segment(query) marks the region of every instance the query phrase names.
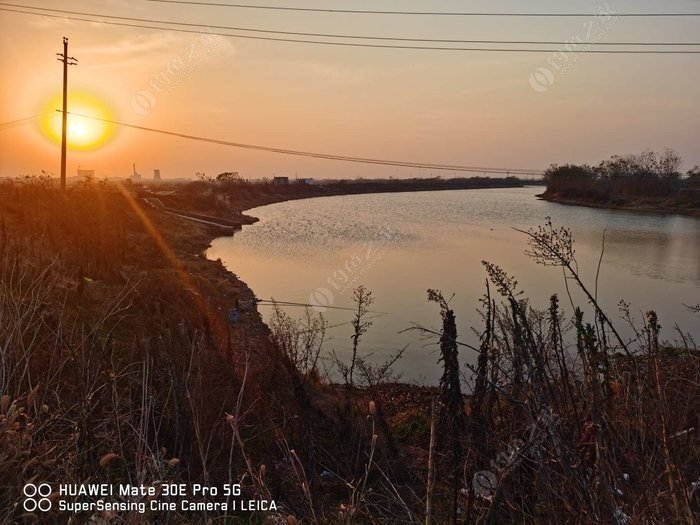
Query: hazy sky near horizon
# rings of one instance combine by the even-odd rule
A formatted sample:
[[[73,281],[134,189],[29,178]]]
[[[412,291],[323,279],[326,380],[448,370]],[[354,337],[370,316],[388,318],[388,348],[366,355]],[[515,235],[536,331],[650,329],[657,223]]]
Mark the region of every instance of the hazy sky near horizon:
[[[237,142],[334,154],[448,164],[541,169],[552,163],[597,162],[614,154],[672,147],[684,157],[684,170],[700,163],[700,55],[609,55],[534,53],[488,53],[356,48],[261,41],[117,26],[0,12],[0,61],[3,71],[0,87],[0,122],[8,122],[42,113],[61,89],[61,67],[54,54],[62,51],[62,36],[70,38],[69,54],[81,62],[68,71],[71,90],[96,98],[115,120],[143,126]],[[596,18],[488,18],[366,15],[273,11],[165,4],[138,0],[71,1],[15,0],[19,4],[107,15],[275,30],[429,38],[532,40],[580,40],[685,42],[700,41],[700,17],[639,19],[617,18],[609,25]],[[414,169],[357,165],[248,151],[117,127],[108,141],[91,151],[69,151],[68,174],[74,176],[79,165],[101,176],[128,176],[133,162],[145,177],[159,167],[164,178],[191,177],[198,171],[214,175],[231,169],[253,178],[277,175],[316,177],[396,176],[429,175]],[[539,1],[457,1],[246,0],[251,4],[350,8],[457,11],[595,12],[607,4],[603,1]],[[38,121],[0,131],[0,176],[59,171],[59,145],[44,134]],[[612,0],[607,3],[614,12],[700,12],[700,2],[692,0]],[[553,83],[542,93],[532,88],[530,77],[540,67],[552,72]]]

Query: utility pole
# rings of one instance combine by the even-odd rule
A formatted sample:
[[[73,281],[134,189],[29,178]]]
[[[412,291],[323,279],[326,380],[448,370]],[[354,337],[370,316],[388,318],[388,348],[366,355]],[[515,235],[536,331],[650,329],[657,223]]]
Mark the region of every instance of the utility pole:
[[[56,53],[59,58],[57,59],[63,63],[63,89],[62,112],[62,131],[61,154],[61,177],[60,184],[61,190],[65,190],[66,184],[66,160],[67,138],[67,74],[69,65],[77,65],[78,61],[73,57],[68,57],[68,39],[63,36],[63,54]]]

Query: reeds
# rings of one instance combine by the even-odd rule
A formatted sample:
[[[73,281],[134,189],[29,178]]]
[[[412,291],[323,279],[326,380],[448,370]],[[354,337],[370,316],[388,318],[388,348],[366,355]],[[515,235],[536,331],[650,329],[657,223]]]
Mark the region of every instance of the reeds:
[[[523,233],[535,260],[562,268],[589,301],[567,312],[553,295],[546,311],[533,310],[515,279],[497,265],[485,264],[489,282],[481,304],[484,321],[476,347],[462,341],[456,330],[458,314],[440,292],[430,291],[429,299],[439,306],[441,330],[420,329],[439,346],[443,375],[438,389],[393,384],[392,367],[402,351],[380,366],[372,363],[364,343],[369,292],[359,293],[353,352],[340,386],[319,371],[326,353],[325,321],[308,313],[299,323],[279,312],[268,331],[254,312],[247,312],[236,326],[226,326],[226,301],[233,301],[219,265],[192,257],[191,236],[184,239],[176,233],[187,226],[149,215],[178,264],[163,253],[125,194],[108,187],[81,188],[62,194],[41,182],[0,185],[0,486],[17,488],[30,481],[76,483],[92,479],[113,483],[241,483],[246,497],[274,498],[281,510],[250,518],[286,523],[691,523],[700,513],[700,442],[700,354],[689,337],[680,349],[663,343],[658,317],[651,311],[630,340],[623,337],[615,319],[597,303],[595,289],[580,279],[570,232],[550,224]],[[77,516],[121,523],[166,519],[199,523],[233,520],[232,514],[194,516]],[[11,522],[21,515],[21,490],[0,490],[0,521]],[[474,361],[460,357],[473,352]]]

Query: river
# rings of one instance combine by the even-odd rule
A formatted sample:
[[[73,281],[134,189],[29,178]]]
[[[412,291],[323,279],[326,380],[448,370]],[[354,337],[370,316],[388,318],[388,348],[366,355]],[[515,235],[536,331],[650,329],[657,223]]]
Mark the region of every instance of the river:
[[[663,339],[676,340],[675,324],[697,340],[700,335],[700,315],[691,313],[682,305],[700,303],[700,218],[567,206],[536,199],[541,187],[517,188],[359,195],[317,198],[279,203],[247,211],[261,220],[230,237],[216,238],[207,254],[210,259],[221,259],[227,268],[248,284],[260,299],[327,305],[339,308],[352,307],[352,289],[362,283],[375,297],[371,310],[379,312],[361,343],[360,352],[379,364],[408,344],[403,357],[394,368],[404,381],[435,385],[440,376],[436,340],[405,329],[417,324],[436,329],[440,328],[439,308],[426,300],[427,288],[443,290],[456,314],[460,338],[472,344],[478,340],[472,329],[482,330],[478,303],[485,290],[486,273],[481,260],[491,261],[515,277],[533,306],[546,309],[551,294],[558,293],[568,316],[572,315],[561,269],[539,266],[524,254],[527,248],[526,235],[517,231],[539,226],[550,216],[555,226],[567,226],[574,234],[577,260],[583,281],[593,289],[605,233],[605,246],[598,284],[599,300],[620,331],[630,333],[618,312],[619,301],[630,302],[632,314],[641,325],[645,311],[653,309],[659,314]],[[323,312],[331,326],[326,351],[334,350],[341,356],[349,355],[352,312],[333,308]],[[573,293],[574,302],[590,312],[581,294]],[[469,350],[461,350],[463,360],[474,362],[475,356]],[[301,316],[303,308],[285,307],[292,316]],[[264,318],[272,308],[259,306]]]

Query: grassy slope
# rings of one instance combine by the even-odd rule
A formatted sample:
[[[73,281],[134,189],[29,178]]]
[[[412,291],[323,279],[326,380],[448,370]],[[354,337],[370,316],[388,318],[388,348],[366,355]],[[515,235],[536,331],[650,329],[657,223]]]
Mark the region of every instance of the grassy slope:
[[[16,488],[33,474],[45,479],[77,482],[96,475],[124,481],[127,473],[140,472],[145,483],[163,476],[175,480],[202,480],[205,473],[220,479],[228,461],[231,432],[221,425],[227,413],[234,413],[242,374],[243,347],[251,352],[248,395],[266,397],[272,380],[289,383],[289,375],[277,366],[265,327],[256,311],[248,311],[230,333],[225,318],[235,299],[249,300],[253,293],[218,263],[207,260],[202,254],[214,233],[201,226],[134,205],[127,195],[116,191],[75,190],[63,195],[55,190],[5,185],[0,190],[2,281],[4,291],[0,340],[7,353],[3,358],[12,375],[2,388],[7,403],[15,403],[31,416],[35,447],[45,450],[55,447],[49,464],[35,462],[19,470],[12,467],[22,460],[17,456],[0,454],[0,484]],[[246,422],[252,428],[270,424],[277,415],[266,400]],[[138,460],[146,445],[159,468],[144,468]],[[119,455],[106,467],[100,465],[100,459],[113,452]],[[4,498],[18,496],[8,491],[0,503],[0,510],[12,508]],[[179,467],[165,467],[171,458],[178,458]],[[146,411],[149,417],[145,422],[138,416]],[[140,399],[143,394],[152,400],[144,404]],[[234,460],[242,473],[239,455]],[[15,443],[17,455],[23,449]],[[3,441],[10,449],[13,441]]]
[[[178,482],[219,484],[229,480],[229,468],[237,480],[246,470],[267,465],[268,489],[263,482],[247,483],[248,496],[255,491],[283,499],[289,511],[305,514],[303,496],[294,473],[280,460],[294,448],[305,469],[316,472],[320,467],[310,467],[309,425],[312,420],[317,451],[312,460],[334,465],[353,462],[356,441],[366,423],[349,433],[350,424],[339,402],[340,394],[335,388],[302,378],[270,341],[269,330],[253,307],[243,311],[240,321],[230,328],[226,317],[236,299],[245,304],[254,294],[219,262],[207,260],[203,253],[220,230],[161,213],[139,203],[128,193],[114,189],[74,189],[64,193],[34,185],[0,185],[0,284],[0,346],[8,349],[5,364],[13,373],[7,382],[0,382],[3,399],[0,417],[0,487],[19,487],[33,476],[48,482],[78,483],[93,479],[123,482],[136,479],[143,483]],[[0,521],[11,519],[20,494],[12,488],[0,495]],[[19,412],[31,446],[15,441],[13,427]],[[333,500],[347,495],[342,483],[331,483],[320,490]],[[405,392],[389,410],[406,412]],[[233,442],[236,428],[246,445]]]

